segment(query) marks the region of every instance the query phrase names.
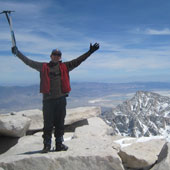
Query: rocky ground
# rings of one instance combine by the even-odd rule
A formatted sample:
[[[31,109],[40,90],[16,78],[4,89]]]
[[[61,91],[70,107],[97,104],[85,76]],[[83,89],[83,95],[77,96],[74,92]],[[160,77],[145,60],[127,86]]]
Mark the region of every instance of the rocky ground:
[[[117,136],[112,136],[114,129],[107,125],[100,117],[101,111],[99,107],[83,107],[69,110],[66,119],[66,123],[65,144],[69,147],[69,151],[57,152],[52,151],[46,154],[41,154],[40,152],[43,146],[42,141],[42,112],[39,110],[31,110],[5,115],[0,115],[0,135],[1,133],[0,148],[1,153],[0,158],[0,170],[51,170],[55,169],[60,170],[130,170],[170,170],[170,154],[169,156],[170,145],[165,139],[160,137],[150,138],[137,138]],[[4,150],[4,146],[9,146]],[[53,146],[54,144],[54,138],[53,140]]]

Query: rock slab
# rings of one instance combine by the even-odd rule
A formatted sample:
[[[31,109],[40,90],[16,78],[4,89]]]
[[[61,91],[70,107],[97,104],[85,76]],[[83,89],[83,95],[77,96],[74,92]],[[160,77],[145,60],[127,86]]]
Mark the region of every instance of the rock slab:
[[[79,121],[93,117],[99,116],[101,113],[101,108],[99,107],[79,107],[77,108],[71,109],[67,109],[67,113],[65,121],[65,125],[69,125]]]
[[[160,152],[162,148],[165,143],[165,139],[155,139],[145,142],[141,142],[133,143],[133,144],[126,147],[121,148],[119,152],[119,155],[121,158],[125,167],[132,168],[146,168],[150,167],[157,161],[159,152]]]
[[[16,115],[10,115],[12,116],[4,115],[0,115],[0,134],[2,135],[16,137],[21,137],[25,135],[30,125],[31,120],[28,118],[22,116]]]
[[[151,170],[170,170],[170,143],[166,143],[163,147],[159,155],[158,156],[158,160],[156,164]]]
[[[13,147],[5,153],[0,156],[0,166],[6,170],[35,170],[39,169],[44,170],[49,170],[53,169],[62,170],[100,170],[98,169],[107,170],[124,170],[121,160],[117,153],[117,151],[112,148],[113,141],[111,136],[107,135],[108,131],[111,128],[107,126],[103,120],[97,117],[92,118],[88,119],[88,125],[76,128],[76,131],[74,135],[73,134],[74,138],[64,142],[69,148],[69,150],[65,152],[52,152],[45,154],[41,154],[39,153],[43,146],[42,142],[42,138],[40,134],[41,133],[30,136],[25,136],[19,139],[18,144]]]
[[[71,109],[67,109],[67,112],[65,120],[65,125],[69,125],[82,120],[85,119],[87,119],[91,117],[95,117],[101,114],[101,108],[99,107],[79,107],[77,108]],[[33,110],[29,110],[21,111],[14,114],[18,115],[23,116],[31,119],[31,123],[29,129],[29,131],[42,129],[43,127],[43,114],[41,110],[35,109]],[[8,116],[11,117],[11,115]]]
[[[41,110],[37,109],[32,109],[34,110],[26,110],[18,112],[15,114],[18,115],[23,116],[31,119],[31,123],[29,127],[29,130],[38,130],[43,128],[43,114]]]

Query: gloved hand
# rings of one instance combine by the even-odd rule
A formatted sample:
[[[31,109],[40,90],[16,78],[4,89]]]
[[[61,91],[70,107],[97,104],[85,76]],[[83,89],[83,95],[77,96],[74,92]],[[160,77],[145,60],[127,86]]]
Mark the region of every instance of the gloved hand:
[[[92,53],[99,49],[99,43],[95,43],[93,46],[92,43],[90,43],[90,47],[89,51]]]
[[[12,53],[15,55],[17,55],[18,51],[18,50],[17,46],[15,46],[11,48]]]

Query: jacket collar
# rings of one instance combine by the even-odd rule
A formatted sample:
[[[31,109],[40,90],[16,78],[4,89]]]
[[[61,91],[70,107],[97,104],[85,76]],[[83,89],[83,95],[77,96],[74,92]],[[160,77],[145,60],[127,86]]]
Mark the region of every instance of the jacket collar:
[[[60,62],[61,64],[61,61],[57,62],[52,62],[51,60],[48,64],[49,67],[53,67],[59,64]]]

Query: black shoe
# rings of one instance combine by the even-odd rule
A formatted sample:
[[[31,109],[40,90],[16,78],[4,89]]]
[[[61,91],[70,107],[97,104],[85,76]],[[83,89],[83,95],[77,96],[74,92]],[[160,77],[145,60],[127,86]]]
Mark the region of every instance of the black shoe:
[[[51,147],[49,146],[44,146],[43,151],[42,149],[41,153],[46,153],[50,152]]]
[[[61,143],[56,143],[56,146],[55,151],[67,151],[68,150],[68,146],[65,145]]]

